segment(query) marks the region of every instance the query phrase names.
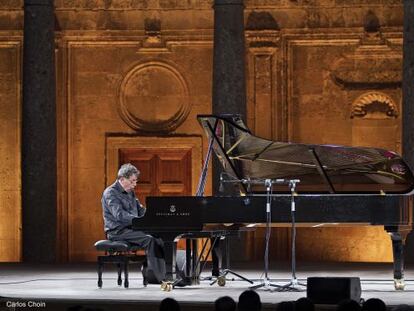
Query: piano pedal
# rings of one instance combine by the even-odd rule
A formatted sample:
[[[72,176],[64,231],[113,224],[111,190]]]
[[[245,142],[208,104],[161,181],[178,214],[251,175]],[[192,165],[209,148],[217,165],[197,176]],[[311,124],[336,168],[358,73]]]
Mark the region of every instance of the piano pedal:
[[[404,279],[394,279],[394,286],[396,290],[404,290],[405,288],[405,283]]]
[[[163,281],[161,284],[161,290],[164,291],[168,292],[172,290],[173,288],[173,283],[169,281]]]

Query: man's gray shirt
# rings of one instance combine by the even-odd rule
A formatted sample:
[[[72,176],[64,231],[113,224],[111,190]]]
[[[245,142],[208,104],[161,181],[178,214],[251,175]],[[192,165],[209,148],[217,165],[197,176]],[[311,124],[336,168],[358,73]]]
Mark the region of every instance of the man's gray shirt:
[[[139,201],[136,197],[134,191],[126,192],[118,181],[117,181],[103,191],[102,199],[101,199],[103,211],[104,225],[104,229],[106,233],[110,232],[115,234],[123,229],[131,226],[132,219],[136,217],[143,217],[145,213],[146,209],[142,207]]]

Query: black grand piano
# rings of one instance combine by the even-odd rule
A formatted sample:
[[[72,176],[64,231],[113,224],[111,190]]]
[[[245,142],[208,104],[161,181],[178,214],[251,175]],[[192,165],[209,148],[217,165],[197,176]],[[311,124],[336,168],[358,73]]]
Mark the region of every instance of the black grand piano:
[[[197,196],[177,197],[148,197],[146,202],[147,210],[145,218],[133,219],[133,228],[158,235],[164,239],[166,248],[167,279],[175,280],[175,240],[179,237],[206,237],[223,235],[227,232],[265,223],[268,215],[265,208],[268,196],[266,192],[266,181],[270,180],[274,181],[271,197],[271,225],[291,225],[291,194],[284,181],[298,180],[295,192],[296,211],[295,221],[302,226],[314,226],[319,224],[362,225],[382,226],[391,236],[394,260],[394,284],[396,289],[404,289],[403,258],[403,249],[406,237],[413,227],[413,175],[409,168],[399,155],[391,151],[374,148],[300,144],[271,141],[252,135],[238,115],[199,115],[198,120],[209,139],[209,149],[200,180]],[[207,166],[212,149],[224,167],[220,180],[238,191],[232,195],[203,197]],[[232,226],[219,226],[231,222]]]

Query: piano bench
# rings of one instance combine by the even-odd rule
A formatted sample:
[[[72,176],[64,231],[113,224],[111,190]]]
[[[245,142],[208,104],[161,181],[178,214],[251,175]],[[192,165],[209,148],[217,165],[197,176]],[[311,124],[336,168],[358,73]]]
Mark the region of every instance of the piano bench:
[[[97,256],[98,270],[98,281],[97,283],[99,288],[102,288],[103,283],[102,279],[102,275],[105,263],[112,263],[117,265],[118,271],[118,278],[117,282],[120,287],[122,284],[122,270],[124,273],[124,287],[129,288],[128,271],[129,263],[143,263],[146,259],[145,251],[137,246],[132,246],[124,241],[98,240],[94,245],[96,250],[105,252],[105,254]],[[143,285],[146,286],[146,281],[144,278]]]

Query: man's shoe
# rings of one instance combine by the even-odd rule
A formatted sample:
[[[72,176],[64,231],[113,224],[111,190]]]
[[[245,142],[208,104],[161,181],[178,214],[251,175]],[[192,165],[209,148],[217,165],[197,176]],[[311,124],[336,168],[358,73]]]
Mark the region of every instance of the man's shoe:
[[[221,276],[220,275],[220,270],[213,269],[212,272],[212,276],[215,277]]]

